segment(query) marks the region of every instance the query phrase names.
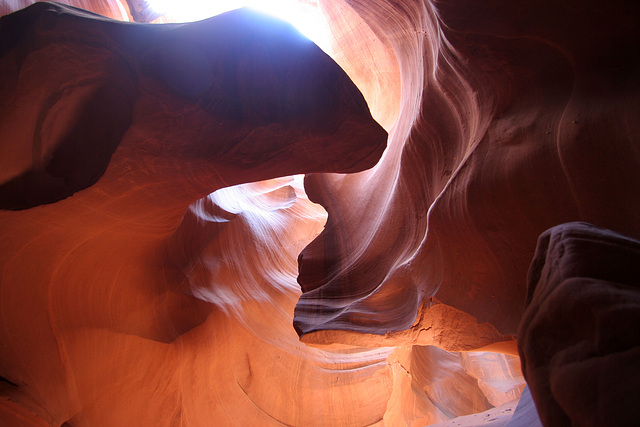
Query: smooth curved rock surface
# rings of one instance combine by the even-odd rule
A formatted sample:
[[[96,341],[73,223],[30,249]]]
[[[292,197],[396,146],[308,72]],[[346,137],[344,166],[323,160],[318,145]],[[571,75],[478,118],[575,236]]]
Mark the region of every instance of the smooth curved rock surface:
[[[0,190],[0,208],[20,209],[57,201],[95,183],[104,172],[115,149],[119,146],[145,168],[158,169],[158,178],[149,173],[149,184],[162,178],[162,168],[180,167],[189,170],[191,175],[182,192],[187,203],[197,199],[222,186],[300,172],[324,171],[354,172],[374,165],[384,150],[387,134],[371,117],[363,97],[340,68],[311,42],[300,37],[290,26],[244,9],[188,25],[133,25],[100,18],[78,9],[47,3],[39,3],[3,18],[0,29],[2,38],[3,95],[3,167]],[[117,160],[111,163],[111,171],[121,167]]]
[[[305,46],[354,97],[342,100],[356,112],[341,136],[325,125],[343,117],[331,92],[316,74],[325,69],[261,45],[234,50],[246,37],[221,37],[209,24],[223,19],[153,28],[92,18],[79,37],[74,25],[26,33],[29,44],[13,50],[1,66],[0,94],[26,103],[2,102],[2,177],[5,207],[23,211],[0,211],[1,242],[0,419],[14,425],[420,425],[478,420],[473,411],[505,423],[524,384],[512,351],[526,296],[526,274],[539,233],[560,222],[583,220],[639,238],[637,193],[640,189],[638,141],[639,11],[633,2],[569,2],[321,0],[316,7],[328,23],[330,53],[364,94],[372,115],[389,133],[389,147],[378,164],[368,171],[345,175],[374,165],[387,139],[347,77],[313,46],[284,37],[272,46]],[[295,82],[312,85],[317,109],[293,108],[292,123],[280,119],[272,91]],[[154,17],[126,2],[68,1],[115,19],[147,21]],[[21,17],[0,43],[5,50],[26,27]],[[63,10],[65,22],[78,22],[81,11],[40,5],[38,10]],[[309,202],[297,179],[280,176],[310,172],[305,183],[309,197],[327,210]],[[0,4],[2,15],[32,2],[10,1]],[[277,67],[298,62],[300,82]],[[66,63],[64,75],[43,65],[52,60]],[[83,143],[98,136],[104,142],[98,151]],[[322,234],[302,252],[296,272],[296,257],[328,221]],[[65,86],[64,79],[87,79],[81,87]],[[208,66],[224,79],[207,81]],[[34,127],[50,136],[36,142]],[[469,351],[475,349],[499,351],[502,355]],[[277,26],[292,37],[291,27]]]
[[[640,242],[611,231],[583,223],[569,223],[552,228],[540,236],[535,257],[529,272],[527,306],[519,331],[519,345],[523,369],[544,426],[603,426],[607,425],[632,426],[637,424],[640,399],[637,394],[638,378],[635,373],[640,359],[640,332],[637,327],[640,323]]]
[[[640,237],[636,196],[640,190],[639,114],[640,8],[631,2],[571,1],[560,4],[541,1],[512,2],[499,0],[487,2],[461,1],[410,2],[347,2],[397,56],[402,93],[399,114],[389,139],[389,149],[374,169],[356,175],[308,175],[305,183],[310,199],[323,205],[329,214],[326,229],[301,253],[299,280],[304,292],[296,309],[295,326],[306,342],[325,343],[349,339],[350,331],[384,335],[411,328],[425,302],[435,301],[461,311],[495,328],[505,339],[516,333],[525,301],[526,275],[539,233],[558,223],[580,220],[619,230],[626,235]]]
[[[239,183],[310,171],[357,171],[372,166],[385,148],[387,134],[371,117],[364,99],[342,70],[320,50],[284,24],[243,10],[189,25],[147,26],[116,22],[64,6],[40,3],[0,19],[2,58],[2,207],[12,209],[0,211],[0,267],[2,419],[36,425],[233,425],[322,425],[374,423],[384,415],[390,389],[389,349],[364,349],[340,355],[312,349],[300,344],[291,323],[293,307],[300,291],[295,281],[297,253],[320,231],[326,213],[307,200],[299,182],[288,178],[227,190],[193,204],[215,189]],[[371,404],[331,406],[367,392]]]

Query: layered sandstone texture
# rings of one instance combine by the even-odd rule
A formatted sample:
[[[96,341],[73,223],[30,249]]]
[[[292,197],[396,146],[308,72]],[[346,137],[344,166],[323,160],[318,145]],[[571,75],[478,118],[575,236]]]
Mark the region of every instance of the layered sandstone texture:
[[[525,299],[525,279],[539,233],[559,223],[580,219],[636,238],[640,237],[638,193],[640,186],[640,104],[639,100],[640,30],[638,6],[629,2],[586,2],[439,1],[433,2],[379,2],[378,7],[352,2],[362,18],[395,50],[401,78],[401,108],[390,134],[388,151],[374,169],[353,175],[307,175],[306,186],[310,199],[323,205],[329,214],[326,230],[301,253],[299,281],[304,292],[296,309],[295,324],[308,342],[332,339],[314,331],[337,330],[377,333],[406,329],[414,323],[419,306],[462,311],[490,324],[501,334],[516,334]],[[347,332],[334,334],[336,340],[350,339]]]
[[[189,24],[140,24],[156,18],[144,1],[66,1],[95,13],[55,4],[3,1],[0,24],[0,310],[0,420],[10,425],[114,426],[119,425],[456,425],[537,425],[537,415],[527,391],[516,409],[524,384],[515,347],[517,329],[531,394],[546,425],[560,425],[580,411],[580,404],[592,405],[594,419],[611,420],[596,391],[577,398],[563,381],[581,363],[606,371],[614,363],[582,355],[557,368],[535,346],[550,332],[551,351],[563,355],[566,343],[552,335],[566,319],[577,342],[589,342],[592,333],[563,317],[541,325],[541,337],[529,333],[544,295],[563,289],[565,265],[527,292],[527,272],[540,234],[556,224],[582,220],[639,239],[640,137],[640,14],[635,3],[623,1],[393,1],[324,0],[310,3],[327,26],[324,48],[335,61],[287,25],[244,10]],[[531,271],[546,262],[550,269],[560,251],[538,252]],[[597,301],[588,296],[575,302],[580,311]],[[603,385],[592,381],[580,389]]]

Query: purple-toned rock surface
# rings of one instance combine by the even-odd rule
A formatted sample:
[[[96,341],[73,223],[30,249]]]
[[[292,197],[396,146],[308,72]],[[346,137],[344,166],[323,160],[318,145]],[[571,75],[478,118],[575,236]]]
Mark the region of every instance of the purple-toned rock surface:
[[[527,307],[518,333],[523,372],[531,389],[541,420],[545,426],[632,426],[637,423],[640,398],[636,392],[640,381],[636,373],[640,356],[640,242],[611,231],[582,223],[570,223],[554,227],[541,235],[534,260],[530,269]]]

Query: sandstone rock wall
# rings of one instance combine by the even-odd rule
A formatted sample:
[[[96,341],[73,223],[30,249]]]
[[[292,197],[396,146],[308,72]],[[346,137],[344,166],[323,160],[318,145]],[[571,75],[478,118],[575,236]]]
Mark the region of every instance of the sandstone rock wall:
[[[345,71],[291,28],[243,11],[192,24],[155,26],[112,21],[68,7],[41,3],[0,19],[0,230],[0,393],[0,419],[12,425],[429,425],[476,413],[504,426],[524,386],[515,351],[516,335],[525,337],[536,306],[531,304],[521,325],[527,297],[526,275],[541,232],[559,223],[582,220],[639,239],[639,53],[638,6],[630,2],[389,1],[323,0],[316,6],[329,25],[329,52]],[[565,374],[526,372],[535,363],[549,370],[548,360],[536,353],[522,365],[545,424],[560,425],[580,411],[569,391],[553,383],[553,400],[545,399],[547,381]],[[118,20],[150,20],[146,9],[114,1],[72,4]],[[531,426],[535,415],[525,401],[514,423]],[[2,15],[17,10],[31,2],[3,2]],[[536,340],[521,342],[522,355],[529,353]],[[593,419],[611,420],[607,412],[596,412]]]

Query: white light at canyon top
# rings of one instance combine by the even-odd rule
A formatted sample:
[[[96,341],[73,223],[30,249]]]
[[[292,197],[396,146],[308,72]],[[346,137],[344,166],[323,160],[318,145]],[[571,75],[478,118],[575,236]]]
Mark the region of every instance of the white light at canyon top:
[[[324,34],[326,30],[321,14],[318,10],[315,2],[308,0],[303,1],[295,0],[147,0],[147,4],[154,10],[167,16],[171,20],[179,22],[189,22],[208,18],[237,8],[248,7],[289,22],[298,29],[301,33],[321,47],[324,45]]]

